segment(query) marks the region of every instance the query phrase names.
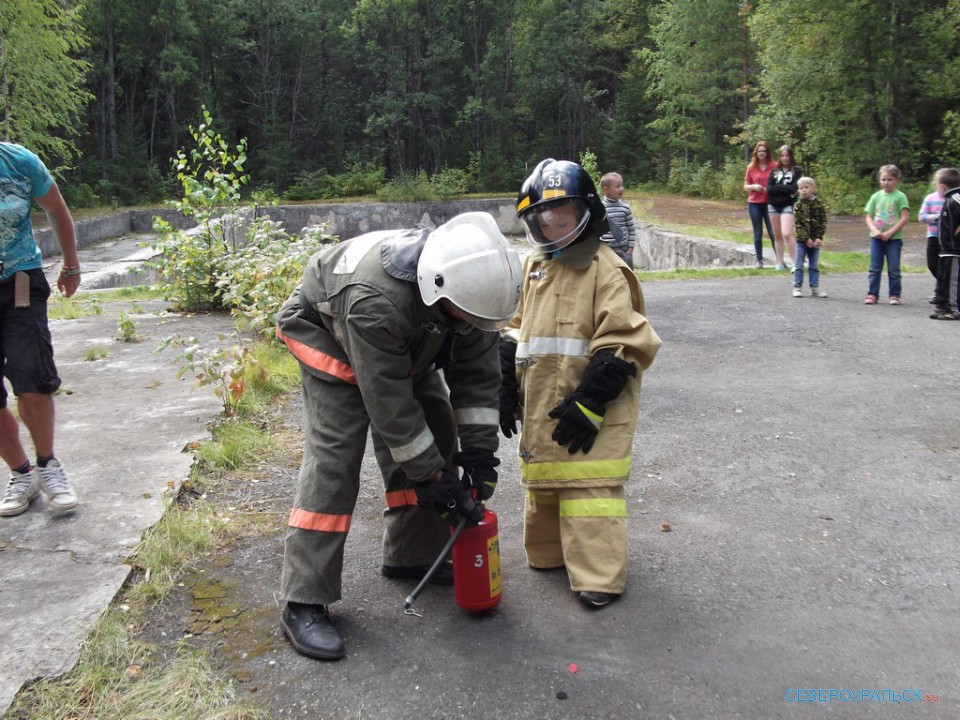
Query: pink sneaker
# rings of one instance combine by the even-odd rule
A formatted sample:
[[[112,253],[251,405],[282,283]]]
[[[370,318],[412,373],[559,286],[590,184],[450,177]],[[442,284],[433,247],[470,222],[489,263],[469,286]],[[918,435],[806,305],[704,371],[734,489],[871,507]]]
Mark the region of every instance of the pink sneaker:
[[[901,301],[899,296],[891,296],[889,299],[889,304],[892,305],[900,305]]]
[[[869,305],[873,305],[877,303],[877,297],[872,294],[868,294],[864,300],[864,304]]]

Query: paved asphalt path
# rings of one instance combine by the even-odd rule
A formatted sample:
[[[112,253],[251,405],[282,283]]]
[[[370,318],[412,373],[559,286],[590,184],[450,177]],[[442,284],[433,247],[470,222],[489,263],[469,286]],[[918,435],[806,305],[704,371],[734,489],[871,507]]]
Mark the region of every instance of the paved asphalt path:
[[[203,583],[221,583],[228,608],[243,608],[236,627],[190,640],[214,656],[274,718],[500,718],[638,718],[702,720],[736,718],[960,718],[960,563],[956,550],[960,513],[957,362],[960,357],[960,324],[928,320],[929,277],[906,276],[903,306],[864,306],[865,276],[823,277],[829,299],[792,298],[790,279],[772,274],[764,279],[649,283],[645,287],[649,315],[665,344],[645,379],[629,499],[632,565],[628,589],[621,601],[594,613],[579,605],[561,572],[534,572],[524,561],[515,440],[503,442],[501,483],[490,505],[500,517],[504,600],[494,613],[473,617],[455,607],[450,589],[428,588],[416,604],[423,617],[403,615],[403,600],[414,586],[379,576],[382,496],[378,471],[369,456],[347,551],[343,598],[330,611],[347,644],[347,659],[324,664],[296,655],[277,630],[281,530],[237,549],[228,568],[206,567]],[[296,467],[277,470],[277,489],[292,501]],[[926,702],[893,702],[907,689],[940,698]],[[172,626],[192,607],[187,596],[175,601]]]

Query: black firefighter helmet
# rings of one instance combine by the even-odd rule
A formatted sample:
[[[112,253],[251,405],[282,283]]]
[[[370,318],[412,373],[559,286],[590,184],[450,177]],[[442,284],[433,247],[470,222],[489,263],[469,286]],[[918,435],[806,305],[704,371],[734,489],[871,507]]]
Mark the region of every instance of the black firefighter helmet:
[[[594,183],[587,172],[579,165],[570,161],[549,158],[540,162],[523,184],[517,198],[517,213],[522,222],[529,242],[535,247],[545,252],[553,252],[564,248],[592,230],[598,237],[608,231],[605,208]],[[569,216],[572,210],[573,223],[561,231],[556,230],[558,212]]]

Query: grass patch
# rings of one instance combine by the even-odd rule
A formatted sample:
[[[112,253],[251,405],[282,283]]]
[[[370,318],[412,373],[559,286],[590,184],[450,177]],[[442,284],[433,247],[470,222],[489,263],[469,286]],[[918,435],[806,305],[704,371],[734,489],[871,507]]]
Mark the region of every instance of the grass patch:
[[[135,285],[103,290],[88,291],[84,296],[93,296],[104,302],[122,301],[155,300],[164,298],[164,289],[157,285]]]
[[[299,388],[300,383],[299,366],[296,360],[286,347],[273,340],[261,340],[250,348],[250,360],[244,368],[243,378],[246,385],[246,390],[238,402],[236,408],[237,414],[243,417],[250,417],[259,414],[272,404],[275,398]]]
[[[48,318],[52,320],[63,320],[78,319],[103,314],[103,308],[98,298],[87,296],[81,296],[75,295],[69,299],[57,293],[51,293],[48,303]]]
[[[273,440],[269,433],[251,421],[239,419],[223,422],[212,429],[213,440],[201,442],[196,451],[198,458],[212,468],[219,470],[236,470],[252,465],[260,460],[273,449]]]
[[[85,353],[85,361],[94,361],[107,358],[109,353],[108,353],[107,349],[101,346],[90,346]]]
[[[186,508],[174,503],[165,512],[162,518],[150,531],[138,547],[132,565],[142,576],[142,580],[130,588],[126,594],[127,601],[141,613],[152,604],[166,597],[174,585],[176,578],[199,556],[216,548],[230,529],[223,518],[202,506]]]
[[[764,277],[779,276],[788,277],[790,273],[773,271],[771,266],[762,269],[753,267],[695,268],[678,268],[669,270],[649,271],[636,271],[637,277],[643,282],[649,282],[669,280],[712,279],[728,279],[748,277]],[[869,255],[855,252],[822,252],[820,256],[820,270],[822,275],[859,274],[867,275],[869,268]],[[926,267],[902,264],[901,271],[905,274],[920,274],[928,272]]]
[[[78,291],[74,296],[67,298],[56,292],[52,293],[48,301],[48,317],[52,320],[63,320],[78,319],[102,314],[104,310],[104,304],[118,302],[132,302],[163,299],[163,290],[155,286],[131,286],[117,289],[90,291]]]

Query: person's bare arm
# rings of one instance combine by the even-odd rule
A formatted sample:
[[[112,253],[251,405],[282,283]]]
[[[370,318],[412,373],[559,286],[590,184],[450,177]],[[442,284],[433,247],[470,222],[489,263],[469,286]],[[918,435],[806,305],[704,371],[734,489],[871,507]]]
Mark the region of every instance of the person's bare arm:
[[[57,280],[57,285],[61,293],[66,297],[72,296],[80,285],[79,262],[76,243],[75,227],[71,213],[55,181],[46,194],[36,200],[45,211],[52,230],[60,248],[63,266]],[[65,271],[72,274],[64,275]]]

